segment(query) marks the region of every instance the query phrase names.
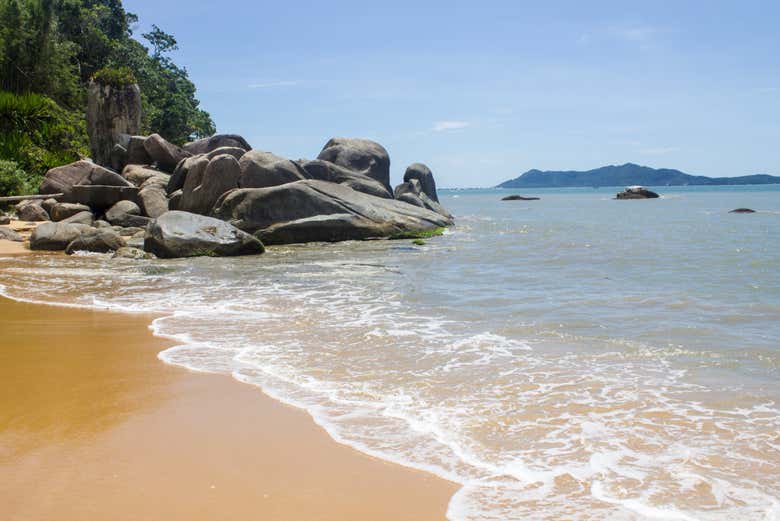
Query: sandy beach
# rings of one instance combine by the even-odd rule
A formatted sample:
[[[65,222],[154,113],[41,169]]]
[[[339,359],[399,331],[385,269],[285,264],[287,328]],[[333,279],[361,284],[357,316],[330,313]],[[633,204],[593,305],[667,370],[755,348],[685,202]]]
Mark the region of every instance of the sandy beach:
[[[257,389],[223,376],[193,373],[161,363],[155,355],[170,343],[152,335],[147,326],[153,317],[18,303],[2,298],[0,305],[0,501],[5,521],[64,520],[323,520],[444,520],[448,501],[457,486],[428,474],[376,460],[335,442],[303,412],[270,399]]]

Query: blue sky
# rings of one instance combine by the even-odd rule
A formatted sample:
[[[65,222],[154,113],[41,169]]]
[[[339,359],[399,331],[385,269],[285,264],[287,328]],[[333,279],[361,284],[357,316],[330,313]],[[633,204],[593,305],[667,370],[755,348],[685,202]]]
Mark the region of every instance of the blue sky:
[[[341,2],[167,1],[125,0],[125,8],[141,17],[136,36],[155,24],[176,36],[180,46],[173,58],[189,70],[204,108],[210,112],[220,132],[241,133],[254,147],[292,158],[314,158],[330,136],[368,137],[381,143],[390,151],[393,182],[398,182],[408,164],[417,161],[430,165],[441,187],[491,186],[531,169],[585,169],[628,162],[680,169],[693,174],[719,176],[780,172],[780,2],[553,2],[494,1],[470,2]]]

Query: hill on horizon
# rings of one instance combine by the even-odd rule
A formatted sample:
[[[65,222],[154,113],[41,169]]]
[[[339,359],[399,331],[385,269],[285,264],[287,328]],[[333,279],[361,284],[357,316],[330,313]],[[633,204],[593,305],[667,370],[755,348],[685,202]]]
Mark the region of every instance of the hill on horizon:
[[[633,185],[660,186],[717,185],[780,184],[780,177],[762,174],[733,177],[714,178],[703,176],[694,176],[675,169],[657,169],[632,163],[627,163],[622,165],[611,165],[585,171],[542,171],[535,169],[530,170],[518,177],[499,184],[496,188],[525,188],[570,187],[625,186]]]

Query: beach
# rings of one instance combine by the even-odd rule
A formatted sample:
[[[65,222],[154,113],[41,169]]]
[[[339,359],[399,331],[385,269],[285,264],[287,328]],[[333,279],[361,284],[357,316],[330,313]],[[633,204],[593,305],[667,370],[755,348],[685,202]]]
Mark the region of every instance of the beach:
[[[147,327],[154,317],[21,303],[2,298],[0,302],[0,449],[0,502],[5,520],[199,520],[222,519],[306,520],[444,520],[447,503],[457,486],[432,475],[374,459],[333,441],[306,413],[265,397],[260,390],[222,375],[200,374],[164,364],[156,356],[172,342],[154,337]]]

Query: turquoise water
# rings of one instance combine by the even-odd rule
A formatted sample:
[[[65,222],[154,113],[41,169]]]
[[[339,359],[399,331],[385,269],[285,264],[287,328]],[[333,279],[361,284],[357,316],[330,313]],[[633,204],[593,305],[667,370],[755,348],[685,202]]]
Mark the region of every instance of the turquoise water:
[[[457,227],[419,247],[408,241],[377,241],[273,248],[263,257],[139,262],[117,261],[98,255],[69,258],[46,256],[0,260],[0,286],[13,297],[165,314],[152,325],[156,333],[178,339],[178,346],[160,354],[164,361],[204,371],[227,372],[281,400],[305,408],[335,439],[379,457],[433,472],[463,485],[449,505],[452,520],[579,519],[779,519],[780,507],[780,187],[659,187],[661,200],[613,201],[617,189],[442,190],[439,199],[456,215]],[[540,196],[540,201],[499,201],[509,193]],[[727,213],[738,206],[760,210],[748,215]]]

